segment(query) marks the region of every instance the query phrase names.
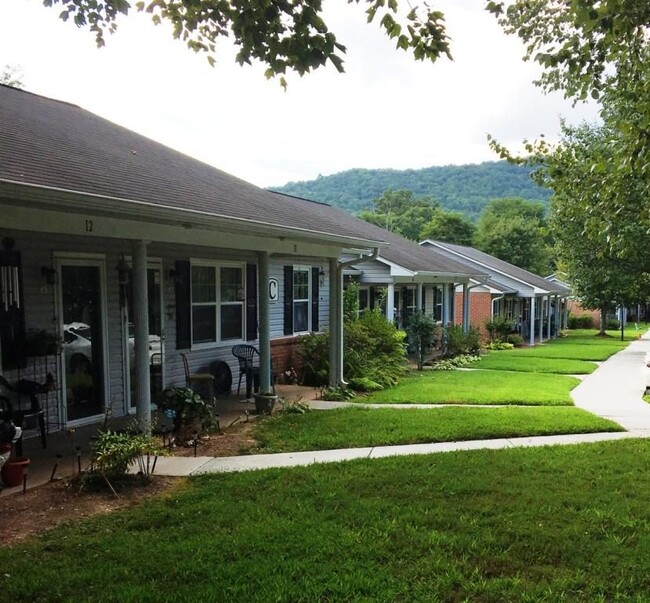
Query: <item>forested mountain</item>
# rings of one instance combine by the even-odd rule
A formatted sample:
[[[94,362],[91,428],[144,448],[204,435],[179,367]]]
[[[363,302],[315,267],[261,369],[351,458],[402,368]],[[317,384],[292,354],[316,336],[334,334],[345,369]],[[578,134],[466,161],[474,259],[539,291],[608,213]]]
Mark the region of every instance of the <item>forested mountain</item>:
[[[547,202],[551,192],[538,186],[529,178],[530,168],[512,165],[504,161],[456,166],[436,166],[417,170],[369,169],[354,169],[327,176],[319,176],[316,180],[290,183],[272,189],[281,192],[305,198],[329,203],[355,214],[362,209],[372,207],[372,200],[380,197],[387,190],[410,190],[417,196],[428,196],[440,202],[443,208],[462,212],[475,220],[484,206],[492,199],[510,197]]]

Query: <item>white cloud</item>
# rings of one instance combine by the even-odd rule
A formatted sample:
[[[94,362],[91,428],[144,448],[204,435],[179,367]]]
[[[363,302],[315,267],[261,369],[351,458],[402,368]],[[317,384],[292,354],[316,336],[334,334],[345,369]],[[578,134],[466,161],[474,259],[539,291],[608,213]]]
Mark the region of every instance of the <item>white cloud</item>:
[[[544,96],[531,82],[537,74],[535,66],[521,62],[522,44],[504,35],[494,19],[474,1],[444,0],[439,6],[446,14],[455,61],[442,60],[435,64],[418,63],[383,36],[377,24],[367,25],[361,6],[327,3],[327,22],[348,49],[345,74],[338,74],[333,67],[302,77],[290,76],[287,93],[274,81],[264,80],[262,67],[240,67],[233,63],[234,49],[227,43],[219,45],[218,65],[211,69],[203,56],[192,53],[181,42],[173,41],[167,27],[154,27],[142,14],[121,20],[117,34],[108,38],[106,48],[97,50],[91,33],[58,20],[58,10],[45,8],[36,0],[2,0],[0,7],[0,64],[21,64],[27,90],[69,101],[263,187],[359,167],[415,168],[441,164],[477,162],[495,158],[485,143],[488,132],[510,145],[543,132],[553,139],[558,130],[560,113],[573,121],[596,116],[595,106],[573,108],[558,95]]]

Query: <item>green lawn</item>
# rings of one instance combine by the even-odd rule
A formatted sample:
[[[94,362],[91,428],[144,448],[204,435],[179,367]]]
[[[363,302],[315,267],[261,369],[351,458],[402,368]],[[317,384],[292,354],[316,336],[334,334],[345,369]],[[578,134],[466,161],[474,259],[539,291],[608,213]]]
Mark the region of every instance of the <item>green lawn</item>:
[[[507,350],[507,352],[523,356],[562,359],[571,359],[587,361],[603,361],[627,346],[630,342],[626,342],[621,345],[585,343],[579,340],[554,340],[548,343],[538,344],[533,347],[525,348],[521,348],[514,350]]]
[[[204,477],[190,480],[185,490],[110,515],[77,521],[37,539],[0,550],[0,599],[8,601],[88,601],[99,602],[238,601],[255,602],[285,601],[450,602],[499,602],[503,601],[558,602],[647,601],[650,566],[649,440],[627,441],[536,449],[489,450],[352,462]]]
[[[487,370],[472,370],[466,371],[456,370],[454,371],[425,371],[421,373],[413,373],[396,386],[354,400],[358,402],[379,403],[419,403],[536,405],[573,405],[569,391],[579,383],[578,379],[569,376],[537,373],[523,373]]]
[[[353,407],[302,414],[280,414],[256,424],[253,436],[259,443],[251,452],[280,452],[410,444],[575,433],[624,431],[619,425],[574,407],[553,408],[549,407],[467,408],[462,407],[421,409],[368,409]]]
[[[569,375],[588,374],[594,371],[598,366],[592,362],[563,358],[548,358],[526,355],[522,355],[519,350],[507,350],[499,351],[495,350],[486,354],[474,367],[480,369],[546,373],[565,374]]]
[[[566,336],[552,341],[560,343],[575,340],[579,340],[583,343],[591,343],[599,345],[606,344],[623,346],[624,348],[629,342],[637,339],[637,333],[644,334],[649,328],[645,326],[636,331],[633,324],[625,328],[624,336],[625,342],[620,342],[620,331],[614,330],[606,330],[607,337],[602,337],[598,336],[599,331],[595,329],[578,329],[565,331]]]

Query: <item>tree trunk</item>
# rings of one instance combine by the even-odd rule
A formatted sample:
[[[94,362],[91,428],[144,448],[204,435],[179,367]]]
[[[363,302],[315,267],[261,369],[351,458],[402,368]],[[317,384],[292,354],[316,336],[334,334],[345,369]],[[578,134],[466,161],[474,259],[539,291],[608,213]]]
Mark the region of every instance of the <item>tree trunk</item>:
[[[607,308],[606,306],[602,306],[600,310],[600,326],[599,335],[603,337],[606,333],[605,334],[606,328],[607,312]]]

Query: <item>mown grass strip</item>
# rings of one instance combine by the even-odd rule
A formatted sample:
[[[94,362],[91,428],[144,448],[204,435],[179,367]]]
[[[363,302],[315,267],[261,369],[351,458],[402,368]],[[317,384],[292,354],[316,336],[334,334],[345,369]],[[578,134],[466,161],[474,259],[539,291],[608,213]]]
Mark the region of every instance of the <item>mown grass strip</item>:
[[[618,424],[595,416],[578,408],[566,407],[556,408],[542,407],[471,408],[455,407],[424,409],[381,409],[347,408],[324,411],[316,411],[300,415],[292,414],[277,415],[256,425],[253,435],[257,442],[251,452],[282,452],[443,442],[560,434],[624,431]]]
[[[498,351],[494,350],[481,357],[480,361],[473,366],[478,369],[547,373],[571,375],[588,374],[592,373],[597,367],[596,363],[580,360],[561,358],[549,358],[530,356],[522,356],[518,350],[510,350]]]
[[[457,370],[455,371],[425,371],[421,373],[413,373],[393,388],[373,393],[365,397],[356,399],[357,402],[382,403],[421,403],[535,405],[545,405],[556,406],[573,404],[569,391],[579,383],[578,379],[569,376],[537,373],[523,373],[487,370]]]
[[[343,463],[195,478],[187,490],[108,516],[102,516],[57,529],[41,539],[0,550],[0,592],[7,601],[250,601],[371,601],[375,602],[490,601],[642,601],[647,600],[650,518],[646,495],[650,490],[650,440],[627,441],[536,449],[488,450]]]

